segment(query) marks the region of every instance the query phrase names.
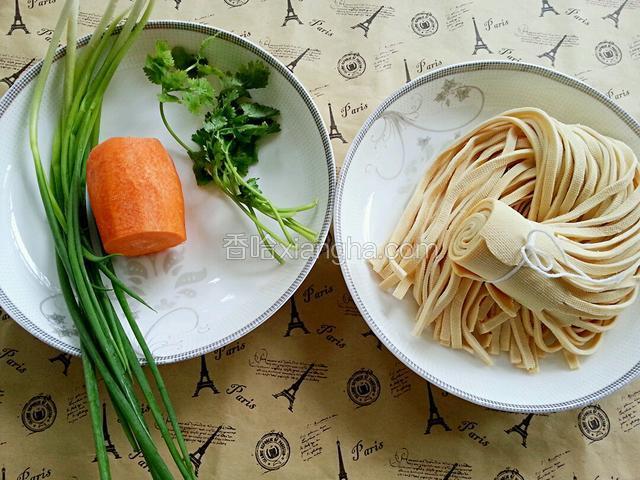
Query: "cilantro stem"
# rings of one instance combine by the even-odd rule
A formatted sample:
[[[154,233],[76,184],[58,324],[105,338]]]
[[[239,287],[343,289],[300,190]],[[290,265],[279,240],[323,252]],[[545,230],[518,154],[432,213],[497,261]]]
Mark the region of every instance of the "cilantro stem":
[[[261,222],[253,212],[253,210],[248,210],[252,207],[246,205],[239,199],[237,195],[227,189],[222,183],[218,181],[217,183],[218,187],[232,199],[238,206],[254,223],[257,227],[267,233],[275,240],[279,243],[285,245],[286,241]]]
[[[230,160],[228,150],[225,150],[226,162],[227,168],[233,173],[236,178],[237,182],[249,190],[252,194],[261,199],[264,204],[266,204],[273,214],[272,218],[274,218],[279,224],[285,236],[287,245],[291,246],[296,244],[286,228],[284,223],[277,210],[269,200],[260,192],[244,180]]]
[[[164,103],[159,101],[159,107],[162,120],[165,126],[174,139],[188,152],[194,153],[194,151],[187,146],[185,142],[183,142],[180,138],[175,132],[167,121],[164,109]]]
[[[256,224],[257,230],[263,242],[268,250],[275,259],[281,264],[285,263],[282,257],[275,249],[271,244],[265,234],[263,229],[257,222]],[[251,207],[248,207],[250,211],[255,217],[255,213]]]
[[[282,217],[289,216],[290,214],[294,214],[298,212],[309,210],[314,208],[318,205],[318,201],[314,200],[313,202],[295,207],[283,208],[276,208]]]

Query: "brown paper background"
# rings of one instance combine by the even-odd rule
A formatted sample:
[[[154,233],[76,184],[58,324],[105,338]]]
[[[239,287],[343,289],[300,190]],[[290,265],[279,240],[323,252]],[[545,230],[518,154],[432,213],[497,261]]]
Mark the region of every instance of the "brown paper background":
[[[294,297],[299,315],[310,334],[297,329],[285,337],[291,313],[291,302],[264,325],[224,349],[205,355],[209,374],[219,393],[206,388],[193,397],[200,375],[200,358],[162,368],[192,453],[196,451],[220,424],[222,428],[201,457],[199,478],[252,479],[260,478],[365,479],[627,480],[640,478],[640,383],[635,382],[590,409],[531,416],[498,412],[473,405],[433,387],[433,400],[449,431],[437,423],[426,433],[431,407],[426,382],[409,371],[372,337],[349,296],[337,265],[322,258]],[[309,90],[328,123],[328,101],[333,105],[337,128],[349,142],[378,103],[406,81],[405,60],[411,79],[437,66],[473,59],[507,59],[550,65],[550,59],[538,56],[552,48],[564,34],[569,35],[556,54],[555,67],[602,90],[636,117],[640,116],[640,0],[629,0],[619,14],[617,27],[613,18],[603,18],[620,7],[622,0],[548,0],[555,11],[542,11],[545,2],[537,0],[438,1],[390,0],[372,22],[366,39],[363,29],[352,27],[374,13],[382,4],[355,0],[290,0],[302,24],[292,20],[283,28],[287,0],[159,0],[153,17],[195,20],[231,30],[256,42],[288,64],[308,47],[310,52],[297,63],[294,71]],[[0,324],[0,469],[1,480],[97,479],[89,422],[84,405],[82,374],[79,360],[73,357],[66,371],[57,351],[34,339],[4,314]],[[30,34],[18,29],[7,35],[14,18],[14,0],[0,0],[0,94],[6,90],[13,74],[31,59],[42,56],[63,0],[19,0],[22,18]],[[110,455],[114,479],[136,479],[149,477],[122,436],[111,406],[107,406],[108,429],[119,458]],[[289,459],[270,473],[257,462],[256,449],[262,436],[271,432],[281,433],[288,443]],[[31,433],[21,419],[24,406],[37,395],[47,395],[56,408],[55,421],[43,432]],[[362,368],[379,380],[379,398],[368,406],[358,406],[348,397],[347,381]],[[348,81],[337,72],[338,59],[350,52],[357,52],[366,60],[366,69],[360,77]],[[81,0],[81,34],[89,31],[102,7],[102,0]],[[438,22],[437,32],[420,37],[410,26],[414,15],[430,12]],[[291,385],[312,362],[315,366],[297,391],[292,413],[286,399],[272,396]],[[607,65],[598,58],[596,46],[603,41],[613,42],[620,53]],[[476,18],[482,39],[493,53],[481,49],[473,56],[475,38],[471,16]],[[529,419],[525,447],[519,434],[504,431]],[[580,425],[580,415],[593,412],[601,419],[601,425]],[[333,139],[336,159],[340,165],[349,145]],[[340,439],[346,475],[340,476],[336,443]]]

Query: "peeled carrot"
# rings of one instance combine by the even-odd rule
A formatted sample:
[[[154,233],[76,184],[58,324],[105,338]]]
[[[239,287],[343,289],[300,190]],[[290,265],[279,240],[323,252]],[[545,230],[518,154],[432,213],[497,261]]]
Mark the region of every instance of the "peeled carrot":
[[[159,140],[153,138],[113,137],[99,144],[91,152],[87,161],[86,182],[92,209],[104,247],[106,252],[132,256],[144,255],[161,251],[186,241],[183,194],[180,181],[171,157]]]

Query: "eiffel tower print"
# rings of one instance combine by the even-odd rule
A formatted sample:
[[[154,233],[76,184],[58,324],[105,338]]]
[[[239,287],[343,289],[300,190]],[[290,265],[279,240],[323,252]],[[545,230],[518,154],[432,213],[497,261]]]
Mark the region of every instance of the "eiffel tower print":
[[[556,14],[556,16],[560,14],[550,5],[548,0],[542,0],[542,5],[541,10],[540,17],[542,17],[548,12],[552,12]]]
[[[382,344],[380,340],[376,337],[375,336],[374,332],[370,329],[367,329],[369,330],[361,334],[364,337],[373,336],[375,337],[377,341],[377,346],[376,344],[377,349],[382,350]]]
[[[549,50],[539,55],[538,54],[538,58],[542,58],[545,57],[551,60],[551,65],[555,67],[555,60],[557,52],[560,47],[568,35],[564,35],[556,45],[556,46]]]
[[[451,478],[451,477],[457,468],[459,464],[455,463],[448,472],[443,479],[444,480],[450,480]]]
[[[10,87],[12,86],[19,77],[25,71],[34,63],[35,59],[36,58],[34,58],[25,65],[17,71],[10,75],[1,79],[0,78],[0,82],[4,82],[5,83]]]
[[[283,337],[287,337],[291,335],[292,330],[297,329],[302,329],[305,334],[309,334],[309,331],[301,320],[298,313],[295,301],[295,295],[296,294],[292,295],[290,300],[291,306],[290,320],[288,324],[287,330]]]
[[[59,362],[63,364],[63,375],[67,376],[68,375],[68,371],[71,361],[72,355],[61,352],[59,355],[49,358],[50,363]]]
[[[107,453],[113,454],[114,458],[117,459],[121,458],[111,440],[110,435],[108,429],[108,425],[106,411],[106,403],[103,402],[102,409],[102,422],[103,438],[105,446]],[[97,455],[93,461],[93,462],[97,462]]]
[[[294,10],[291,3],[291,0],[287,0],[287,12],[283,22],[282,27],[286,26],[288,22],[292,20],[296,20],[300,25],[304,22],[301,22]]]
[[[485,50],[489,53],[493,53],[492,52],[483,40],[480,35],[476,22],[475,17],[472,17],[472,21],[474,26],[476,41],[472,55],[476,55],[479,49],[480,50]]]
[[[10,28],[10,29],[7,35],[12,35],[13,31],[18,30],[23,30],[26,34],[30,33],[22,19],[19,6],[19,0],[15,0],[15,8],[14,21]]]
[[[409,83],[411,80],[409,69],[408,67],[406,58],[402,60],[404,61],[405,77],[406,83]]]
[[[200,358],[201,358],[200,380],[197,382],[196,389],[192,397],[196,397],[199,396],[200,390],[204,388],[210,388],[214,394],[218,394],[219,392],[212,380],[210,378],[206,362],[206,357],[203,353]]]
[[[339,440],[336,442],[337,446],[338,459],[339,467],[338,480],[348,480],[348,477],[344,467],[343,457],[342,457],[340,444]]]
[[[289,411],[293,412],[293,404],[295,400],[295,396],[303,381],[313,368],[314,364],[312,363],[294,383],[289,387],[280,392],[272,395],[276,399],[282,396],[286,398],[290,402],[288,407]]]
[[[204,455],[207,449],[218,434],[222,428],[221,424],[202,445],[193,453],[189,454],[190,460],[194,467],[195,472],[195,476],[198,477],[199,468],[202,462],[202,458]]]
[[[305,50],[297,57],[288,64],[286,66],[287,69],[293,73],[294,70],[299,61],[309,52],[310,48],[308,48]]]
[[[528,434],[527,431],[529,425],[534,415],[535,414],[531,413],[526,416],[522,422],[521,422],[504,431],[508,434],[514,432],[520,435],[522,439],[522,446],[526,448],[527,447],[526,442]]]
[[[376,17],[381,11],[384,7],[380,6],[378,10],[373,13],[370,17],[363,21],[357,24],[352,26],[351,29],[361,28],[364,32],[364,37],[368,39],[368,32],[373,21]]]
[[[427,381],[427,386],[429,402],[429,416],[426,429],[425,434],[431,434],[431,428],[436,425],[441,425],[445,431],[451,431],[451,429],[446,423],[443,417],[439,413],[438,409],[433,396],[431,384]]]
[[[329,138],[332,139],[339,139],[344,143],[346,144],[347,142],[339,131],[336,125],[333,114],[332,110],[331,103],[328,103],[329,112],[330,116],[330,125]]]
[[[178,10],[179,10],[180,5],[182,1],[183,0],[174,0],[175,4],[175,9]]]
[[[619,25],[619,17],[621,12],[625,6],[627,4],[628,0],[624,0],[620,6],[614,11],[602,17],[602,19],[608,19],[613,21],[616,29]]]

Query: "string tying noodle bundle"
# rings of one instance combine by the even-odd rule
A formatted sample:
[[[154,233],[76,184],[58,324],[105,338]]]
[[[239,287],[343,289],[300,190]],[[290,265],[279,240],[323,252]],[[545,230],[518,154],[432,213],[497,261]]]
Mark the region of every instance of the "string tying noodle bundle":
[[[571,368],[578,368],[578,356],[594,353],[605,331],[613,327],[619,314],[637,298],[640,261],[640,168],[633,152],[626,144],[581,125],[565,125],[539,109],[521,108],[491,118],[460,139],[437,157],[418,185],[389,240],[371,266],[383,278],[380,285],[401,300],[410,290],[419,307],[414,333],[420,336],[427,326],[442,345],[471,352],[492,365],[491,355],[508,352],[513,365],[536,372],[541,357],[560,350]]]

